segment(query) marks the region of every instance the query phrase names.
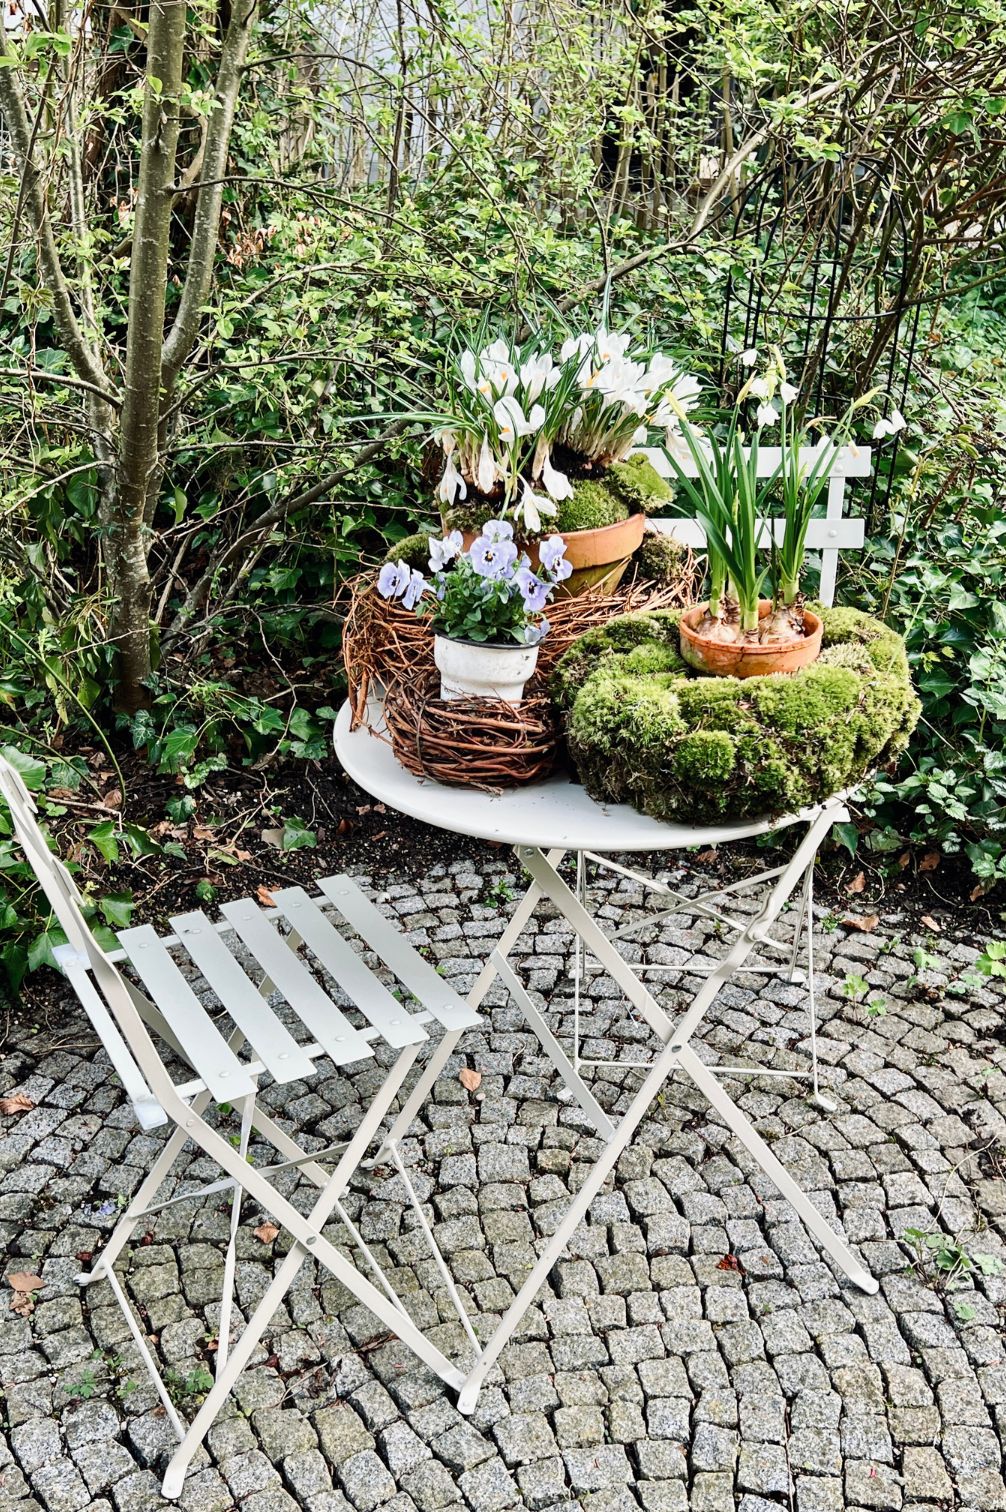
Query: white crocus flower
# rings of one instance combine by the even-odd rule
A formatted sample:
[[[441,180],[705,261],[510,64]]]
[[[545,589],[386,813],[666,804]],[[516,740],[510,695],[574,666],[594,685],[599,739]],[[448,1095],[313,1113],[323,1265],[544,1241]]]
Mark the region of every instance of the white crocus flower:
[[[438,497],[449,506],[453,505],[457,497],[463,501],[467,496],[467,486],[461,473],[457,468],[453,456],[448,451],[445,469],[438,488]]]
[[[466,386],[473,392],[477,390],[478,384],[476,369],[476,356],[470,349],[465,349],[462,353],[458,363],[459,370]]]
[[[786,381],[781,381],[779,388],[779,394],[784,404],[791,404],[798,398],[798,389]]]
[[[543,390],[554,387],[560,375],[550,353],[544,352],[528,360],[519,370],[519,378],[528,399],[533,402],[539,397]]]
[[[756,416],[756,422],[759,427],[764,427],[771,426],[777,423],[778,417],[774,406],[768,403],[762,403],[758,405]]]
[[[497,474],[497,466],[487,438],[483,439],[479,455],[476,479],[479,491],[485,495],[490,493],[495,483]]]
[[[591,350],[594,344],[594,333],[583,333],[578,336],[568,338],[562,345],[560,351],[560,359],[563,363],[570,359],[574,354],[583,354]]]
[[[526,418],[518,401],[509,395],[496,401],[493,412],[497,422],[501,442],[510,447],[517,438],[536,433],[545,421],[545,410],[541,405],[535,404]]]
[[[573,487],[567,475],[553,467],[547,452],[542,465],[542,481],[547,492],[553,500],[562,500],[567,498],[573,493]]]
[[[740,353],[739,360],[740,364],[746,368],[751,368],[758,361],[758,350],[752,347],[745,350]]]
[[[630,337],[624,334],[620,335],[609,333],[600,326],[595,334],[594,343],[599,360],[604,363],[622,359],[629,345]]]

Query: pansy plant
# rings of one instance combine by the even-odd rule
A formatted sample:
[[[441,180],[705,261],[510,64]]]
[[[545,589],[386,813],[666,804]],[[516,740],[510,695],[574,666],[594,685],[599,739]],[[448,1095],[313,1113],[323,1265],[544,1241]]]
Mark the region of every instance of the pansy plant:
[[[536,644],[549,629],[542,612],[557,585],[569,577],[573,568],[565,559],[565,543],[557,534],[540,541],[538,569],[514,541],[514,524],[505,520],[490,520],[468,550],[464,552],[461,532],[455,531],[441,539],[430,537],[429,578],[414,568],[387,562],[379,575],[378,590],[386,598],[400,599],[404,606],[430,616],[435,631],[450,638],[495,644]]]

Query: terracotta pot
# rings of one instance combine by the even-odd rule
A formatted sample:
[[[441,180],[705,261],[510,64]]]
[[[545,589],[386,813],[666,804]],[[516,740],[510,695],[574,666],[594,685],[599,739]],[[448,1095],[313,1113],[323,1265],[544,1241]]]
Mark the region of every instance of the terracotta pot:
[[[566,544],[566,559],[574,569],[572,574],[557,590],[558,595],[575,596],[599,584],[603,584],[605,591],[613,591],[620,581],[631,557],[641,544],[646,526],[646,516],[640,512],[606,527],[573,532],[553,532],[545,525],[542,536],[559,533]],[[527,553],[533,568],[537,569],[539,562],[537,543],[521,543],[521,549]],[[465,551],[469,549],[480,532],[466,531],[463,538]]]
[[[776,674],[789,675],[812,663],[820,655],[823,627],[819,617],[808,611],[804,611],[805,636],[794,641],[775,644],[761,644],[742,641],[726,644],[705,639],[698,634],[696,627],[700,624],[708,606],[703,604],[684,612],[679,624],[680,648],[682,657],[693,668],[704,675],[743,678]],[[764,618],[772,612],[772,601],[762,600],[759,606],[759,619]]]

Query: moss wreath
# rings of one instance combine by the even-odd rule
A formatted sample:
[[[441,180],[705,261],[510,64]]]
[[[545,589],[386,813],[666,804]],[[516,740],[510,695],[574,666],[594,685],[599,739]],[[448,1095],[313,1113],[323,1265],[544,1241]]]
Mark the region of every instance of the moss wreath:
[[[796,811],[853,785],[874,768],[891,762],[905,747],[919,715],[902,638],[880,622],[852,609],[813,607],[823,618],[823,647],[819,660],[794,675],[740,679],[698,676],[683,662],[678,649],[678,610],[643,612],[619,617],[583,636],[558,662],[551,690],[565,718],[569,749],[588,793],[598,801],[626,802],[659,819],[692,823],[746,819]]]

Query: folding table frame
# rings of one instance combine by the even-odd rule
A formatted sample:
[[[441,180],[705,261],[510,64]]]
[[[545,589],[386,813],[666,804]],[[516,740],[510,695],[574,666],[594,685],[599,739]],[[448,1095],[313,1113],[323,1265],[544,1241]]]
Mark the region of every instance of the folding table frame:
[[[517,845],[514,854],[533,880],[467,998],[471,1007],[479,1007],[497,979],[503,983],[568,1090],[605,1147],[463,1383],[457,1402],[462,1413],[472,1413],[487,1374],[519,1325],[542,1285],[667,1079],[677,1073],[686,1074],[782,1194],[826,1252],[856,1286],[873,1295],[878,1284],[792,1178],[747,1117],[726,1092],[720,1078],[737,1074],[762,1075],[772,1068],[708,1066],[689,1043],[722,988],[746,966],[754,950],[768,946],[787,952],[792,970],[803,931],[811,932],[812,873],[817,851],[833,824],[849,817],[842,799],[834,799],[801,816],[807,827],[789,862],[746,880],[767,887],[760,908],[744,922],[729,920],[737,938],[711,971],[675,1025],[615,944],[618,935],[608,936],[591,915],[580,884],[574,891],[558,873],[565,851]],[[549,899],[573,932],[576,952],[587,951],[620,988],[630,1006],[654,1032],[662,1044],[626,1111],[614,1120],[599,1105],[576,1064],[566,1054],[512,966],[509,958],[540,900]],[[391,1151],[405,1134],[460,1037],[445,1036],[393,1124],[383,1149]],[[797,922],[792,946],[782,946],[768,932],[798,889]],[[594,860],[636,878],[638,874],[591,852]],[[672,894],[675,909],[696,904]],[[577,852],[579,882],[585,852]],[[648,915],[641,923],[653,924],[660,916]],[[811,1021],[811,1042],[815,1049],[816,1031]],[[817,1092],[816,1054],[813,1085]]]

